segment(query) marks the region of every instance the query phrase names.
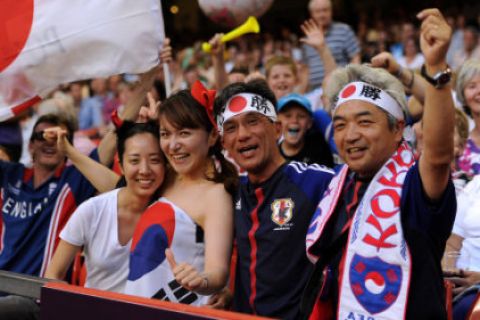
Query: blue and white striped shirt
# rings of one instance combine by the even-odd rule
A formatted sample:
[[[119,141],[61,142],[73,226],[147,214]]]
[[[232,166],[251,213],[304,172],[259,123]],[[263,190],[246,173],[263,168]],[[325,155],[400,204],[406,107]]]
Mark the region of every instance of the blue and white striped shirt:
[[[344,66],[349,63],[354,56],[360,52],[360,48],[358,40],[355,34],[349,25],[342,23],[333,22],[325,34],[325,40],[336,62],[337,66]],[[310,90],[321,87],[324,76],[324,68],[323,63],[317,51],[312,47],[308,45],[303,45],[304,62],[309,66],[309,82]]]

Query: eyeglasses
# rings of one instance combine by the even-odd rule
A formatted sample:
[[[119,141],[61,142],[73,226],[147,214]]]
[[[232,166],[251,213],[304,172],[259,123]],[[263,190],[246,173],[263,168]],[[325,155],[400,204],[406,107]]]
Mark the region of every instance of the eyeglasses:
[[[46,141],[46,139],[44,137],[44,130],[40,130],[42,131],[33,132],[31,136],[31,141],[36,141],[34,140],[42,141]]]

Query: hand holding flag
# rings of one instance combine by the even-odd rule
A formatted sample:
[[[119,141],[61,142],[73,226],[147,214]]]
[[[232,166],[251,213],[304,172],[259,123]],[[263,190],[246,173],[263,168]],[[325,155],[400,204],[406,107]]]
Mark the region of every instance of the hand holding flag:
[[[160,0],[138,0],[134,1],[124,0],[109,1],[87,0],[70,0],[66,2],[61,0],[4,0],[0,5],[0,121],[10,118],[37,102],[46,96],[60,84],[85,79],[108,76],[123,73],[142,73],[159,64],[158,54],[164,38],[163,21]]]

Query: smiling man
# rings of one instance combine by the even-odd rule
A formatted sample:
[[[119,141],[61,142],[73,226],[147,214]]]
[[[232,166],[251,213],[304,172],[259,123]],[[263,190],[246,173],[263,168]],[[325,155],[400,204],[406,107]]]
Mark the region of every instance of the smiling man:
[[[223,144],[229,155],[248,175],[241,180],[235,203],[234,225],[238,252],[234,298],[234,310],[241,312],[284,319],[295,319],[298,315],[301,295],[312,267],[305,255],[305,245],[304,241],[309,222],[319,200],[334,173],[325,167],[297,162],[287,163],[278,150],[277,142],[281,134],[281,126],[277,119],[275,108],[275,96],[264,81],[257,81],[246,83],[236,83],[226,87],[215,103],[215,112]]]
[[[333,73],[326,93],[334,106],[333,115],[334,137],[340,155],[346,163],[333,179],[312,220],[307,237],[307,256],[317,265],[304,296],[303,305],[304,319],[446,319],[445,298],[440,260],[454,221],[456,204],[454,188],[450,176],[450,165],[453,155],[454,109],[450,91],[450,72],[445,59],[452,31],[437,9],[426,9],[418,14],[422,22],[421,46],[426,62],[421,75],[428,81],[423,117],[424,150],[417,163],[412,152],[402,138],[406,109],[405,93],[400,82],[383,70],[357,65],[350,65]]]

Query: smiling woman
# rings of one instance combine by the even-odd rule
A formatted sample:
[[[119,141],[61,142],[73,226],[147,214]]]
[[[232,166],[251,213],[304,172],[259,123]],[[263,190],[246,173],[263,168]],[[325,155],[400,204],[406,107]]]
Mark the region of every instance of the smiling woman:
[[[118,137],[117,145],[122,172],[125,178],[126,186],[90,199],[80,205],[70,219],[60,235],[61,240],[46,273],[46,278],[63,279],[67,270],[74,258],[77,252],[84,248],[87,271],[86,287],[119,292],[123,292],[128,273],[128,259],[134,230],[145,208],[157,197],[156,193],[163,181],[165,173],[165,161],[159,146],[158,126],[153,123],[137,124],[126,121],[117,131]],[[66,140],[66,132],[58,127],[50,130],[47,135],[68,144],[68,148],[73,148]]]
[[[208,302],[208,296],[222,289],[226,283],[231,253],[233,226],[233,208],[232,195],[237,177],[236,171],[232,164],[226,161],[222,154],[216,124],[213,120],[212,109],[215,92],[204,88],[198,81],[193,86],[192,91],[184,90],[173,95],[164,101],[159,110],[160,136],[160,145],[167,158],[171,171],[162,190],[162,197],[145,212],[133,237],[132,253],[130,259],[130,271],[125,293],[196,305],[202,305]]]

